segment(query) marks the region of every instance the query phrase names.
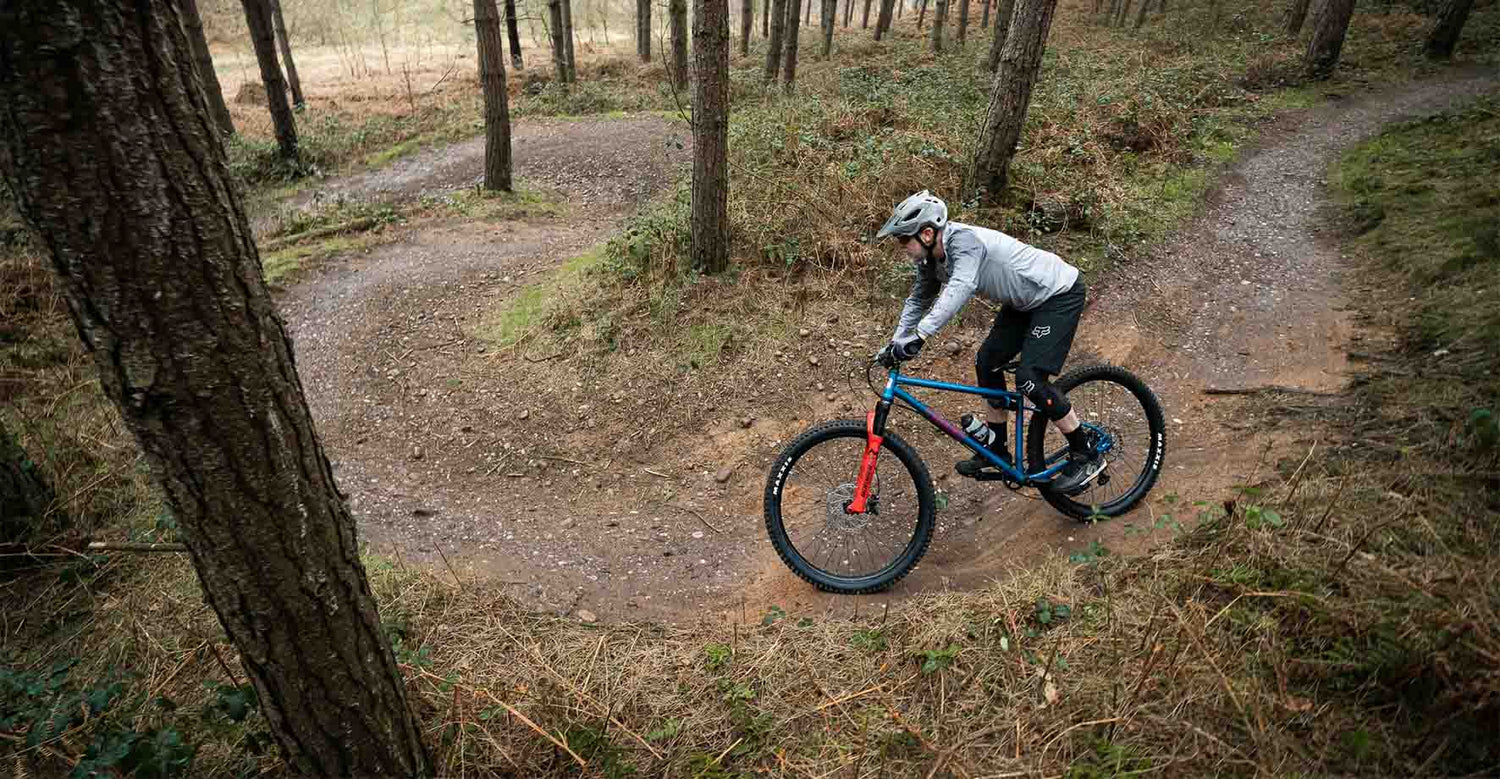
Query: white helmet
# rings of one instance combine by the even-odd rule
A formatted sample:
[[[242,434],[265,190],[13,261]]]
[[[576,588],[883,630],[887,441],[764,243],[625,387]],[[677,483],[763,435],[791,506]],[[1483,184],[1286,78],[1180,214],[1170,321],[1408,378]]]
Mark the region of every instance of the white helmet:
[[[892,215],[878,232],[876,238],[881,239],[891,236],[905,237],[918,234],[922,228],[930,226],[939,231],[947,224],[948,212],[946,204],[926,189],[907,198],[895,207]]]

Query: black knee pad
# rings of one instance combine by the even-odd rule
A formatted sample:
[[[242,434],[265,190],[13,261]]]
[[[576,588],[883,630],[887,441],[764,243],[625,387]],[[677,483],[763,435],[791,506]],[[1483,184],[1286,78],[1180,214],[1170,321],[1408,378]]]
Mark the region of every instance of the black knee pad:
[[[1071,406],[1066,397],[1049,382],[1047,374],[1030,366],[1022,366],[1016,373],[1018,390],[1036,405],[1043,415],[1053,422],[1062,419],[1071,411]]]

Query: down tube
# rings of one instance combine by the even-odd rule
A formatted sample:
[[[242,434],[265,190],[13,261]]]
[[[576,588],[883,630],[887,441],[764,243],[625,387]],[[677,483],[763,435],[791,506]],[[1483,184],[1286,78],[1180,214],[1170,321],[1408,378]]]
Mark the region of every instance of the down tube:
[[[919,412],[922,416],[959,442],[965,442],[967,437],[964,433],[951,423],[923,404],[900,387],[895,387],[894,396],[900,399]]]

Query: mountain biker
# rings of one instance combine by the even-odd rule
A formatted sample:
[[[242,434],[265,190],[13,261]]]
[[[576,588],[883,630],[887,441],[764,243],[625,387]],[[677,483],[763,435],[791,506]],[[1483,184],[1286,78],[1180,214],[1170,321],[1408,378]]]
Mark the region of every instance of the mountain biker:
[[[916,357],[923,346],[977,292],[1002,306],[975,359],[979,387],[1004,390],[1008,387],[1002,366],[1021,355],[1016,375],[1018,388],[1069,441],[1068,461],[1054,479],[1051,488],[1068,496],[1080,493],[1107,465],[1096,449],[1095,434],[1081,425],[1068,400],[1048,379],[1061,371],[1071,346],[1086,299],[1086,287],[1076,268],[1054,255],[995,230],[949,221],[945,202],[925,190],[903,200],[877,234],[877,239],[895,236],[915,265],[915,278],[892,340],[876,357],[887,366]],[[969,431],[1003,460],[1013,463],[1006,444],[1007,411],[1015,410],[1003,399],[990,399],[987,420],[992,439],[980,424]],[[955,465],[961,475],[973,477],[991,465],[978,454]]]

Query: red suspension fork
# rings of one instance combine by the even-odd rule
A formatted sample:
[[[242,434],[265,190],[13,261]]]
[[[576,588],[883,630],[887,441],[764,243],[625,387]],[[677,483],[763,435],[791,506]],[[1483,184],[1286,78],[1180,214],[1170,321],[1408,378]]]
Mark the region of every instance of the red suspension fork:
[[[876,431],[883,432],[885,417],[889,407],[883,404],[881,408],[870,412],[867,416],[867,443],[861,461],[853,499],[846,509],[849,513],[860,514],[866,512],[871,491],[873,487],[880,449],[883,441],[883,436]]]

